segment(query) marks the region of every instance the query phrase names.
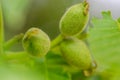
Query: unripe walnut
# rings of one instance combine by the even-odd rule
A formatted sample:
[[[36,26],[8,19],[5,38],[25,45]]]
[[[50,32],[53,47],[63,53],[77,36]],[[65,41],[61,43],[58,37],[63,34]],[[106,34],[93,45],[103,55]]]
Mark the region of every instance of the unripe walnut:
[[[63,35],[68,36],[72,36],[82,32],[84,29],[89,19],[89,11],[88,10],[89,6],[87,2],[85,2],[78,4],[74,5],[67,10],[63,16],[60,21],[60,30]]]
[[[62,47],[60,48],[62,52],[62,54],[65,60],[70,64],[74,66],[79,68],[80,69],[84,69],[82,70],[87,69],[89,69],[91,66],[92,60],[89,49],[88,48],[84,42],[76,38],[72,38],[70,39],[66,39],[62,42],[60,46]]]
[[[23,38],[23,46],[26,51],[33,56],[40,57],[42,57],[46,55],[50,48],[50,40],[47,34],[40,29],[36,28],[32,28],[28,30],[25,34]]]

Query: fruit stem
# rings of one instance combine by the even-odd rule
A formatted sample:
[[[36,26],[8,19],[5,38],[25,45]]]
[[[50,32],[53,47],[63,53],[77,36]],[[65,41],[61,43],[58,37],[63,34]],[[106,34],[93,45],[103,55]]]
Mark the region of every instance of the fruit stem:
[[[63,35],[59,34],[61,35],[59,35],[53,40],[51,44],[51,48],[53,48],[62,42],[64,38]]]
[[[11,39],[6,42],[4,46],[5,50],[7,50],[11,48],[14,44],[20,42],[22,39],[24,35],[23,33],[20,34],[15,36]]]
[[[3,55],[4,51],[3,47],[4,41],[4,34],[3,21],[2,8],[0,3],[0,55]]]
[[[29,57],[27,53],[25,51],[15,52],[7,51],[5,52],[6,56],[6,59],[9,60],[20,59],[24,59]]]
[[[1,0],[0,1],[0,62],[1,60],[0,64],[3,63],[1,64],[5,63],[5,59],[4,48],[4,29],[3,20],[3,16],[2,9]]]

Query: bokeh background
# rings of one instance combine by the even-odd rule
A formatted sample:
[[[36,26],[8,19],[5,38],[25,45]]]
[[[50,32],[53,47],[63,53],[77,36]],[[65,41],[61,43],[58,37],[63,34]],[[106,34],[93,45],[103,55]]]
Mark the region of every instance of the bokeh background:
[[[56,37],[59,33],[59,22],[61,17],[64,13],[70,6],[75,4],[78,3],[82,2],[84,0],[1,0],[2,5],[3,9],[4,20],[5,32],[6,37],[5,35],[6,40],[10,39],[11,38],[17,34],[22,33],[23,33],[29,29],[31,27],[38,27],[42,29],[44,31],[50,36],[51,40]],[[101,12],[103,11],[110,10],[112,13],[114,18],[118,18],[120,13],[120,1],[118,0],[87,0],[90,4],[90,13],[91,17],[95,16],[97,17],[101,17]],[[22,49],[19,43],[14,50],[14,47],[13,50],[17,51]]]

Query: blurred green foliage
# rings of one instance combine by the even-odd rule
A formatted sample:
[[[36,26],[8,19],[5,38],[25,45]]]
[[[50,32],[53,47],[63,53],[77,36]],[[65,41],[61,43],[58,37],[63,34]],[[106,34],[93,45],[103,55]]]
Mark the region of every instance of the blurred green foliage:
[[[9,0],[11,1],[7,0],[1,0],[2,5],[3,9],[4,19],[5,33],[5,39],[7,40],[14,36],[14,35],[25,32],[31,27],[38,27],[40,28],[47,33],[50,37],[52,39],[59,34],[59,21],[61,17],[67,9],[69,7],[74,4],[81,2],[83,0]],[[13,47],[12,50],[16,51],[21,50],[22,50],[22,48],[20,44],[17,44],[14,49]]]
[[[25,32],[28,28],[33,27],[38,27],[44,30],[51,38],[51,39],[55,37],[59,32],[58,25],[59,27],[59,21],[61,17],[68,7],[69,7],[74,4],[81,2],[81,0],[9,0],[11,1],[7,0],[2,0],[2,3],[4,16],[5,20],[4,18],[5,28],[7,33],[6,34],[6,39],[8,39],[12,37],[14,35],[21,32]]]

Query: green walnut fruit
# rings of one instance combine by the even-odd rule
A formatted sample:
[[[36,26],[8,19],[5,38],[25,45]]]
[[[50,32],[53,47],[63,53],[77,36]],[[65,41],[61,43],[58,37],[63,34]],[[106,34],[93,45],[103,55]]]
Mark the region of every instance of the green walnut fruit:
[[[74,5],[68,9],[61,19],[60,22],[59,26],[60,24],[60,30],[63,35],[68,36],[72,36],[82,32],[85,28],[86,24],[88,23],[89,17],[89,11],[88,10],[89,6],[87,2],[85,2],[78,4]]]
[[[23,46],[26,51],[33,56],[42,57],[46,55],[50,48],[50,40],[47,34],[40,29],[36,28],[32,28],[28,30],[25,34],[23,38]]]
[[[74,38],[75,39],[72,38],[70,39],[66,39],[60,44],[60,48],[62,52],[62,54],[65,60],[70,64],[80,69],[84,70],[85,69],[89,69],[91,66],[92,60],[89,49],[88,48],[84,42],[78,39]]]

